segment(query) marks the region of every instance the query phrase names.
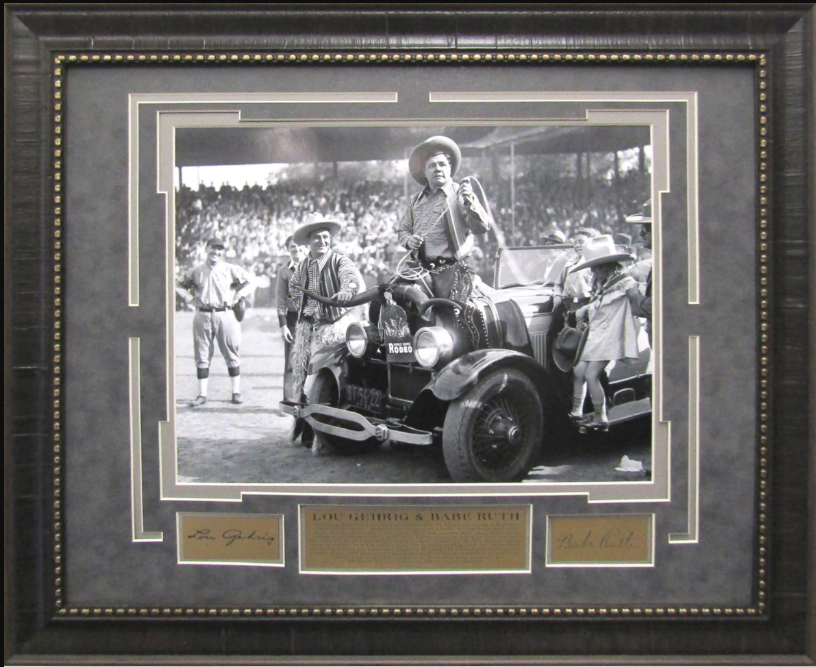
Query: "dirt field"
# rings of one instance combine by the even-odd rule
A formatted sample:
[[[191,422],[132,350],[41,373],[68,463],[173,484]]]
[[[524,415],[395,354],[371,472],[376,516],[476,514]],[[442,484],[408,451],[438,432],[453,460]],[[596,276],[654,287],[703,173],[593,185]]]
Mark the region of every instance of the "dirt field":
[[[179,481],[189,483],[202,482],[237,483],[442,483],[451,481],[440,453],[421,449],[393,451],[386,444],[375,452],[354,456],[327,454],[316,457],[303,447],[290,445],[288,435],[294,419],[278,411],[278,404],[282,396],[283,368],[283,343],[280,337],[275,312],[271,309],[250,309],[243,324],[241,392],[245,402],[241,405],[232,405],[230,383],[224,361],[217,351],[211,367],[208,404],[193,409],[188,403],[197,396],[197,383],[192,348],[192,312],[176,313],[175,334]],[[642,462],[645,469],[651,469],[648,425],[642,421],[610,435],[585,436],[575,442],[557,443],[542,455],[541,465],[531,472],[529,481],[625,481],[647,479],[643,473],[622,473],[615,470],[624,454]]]

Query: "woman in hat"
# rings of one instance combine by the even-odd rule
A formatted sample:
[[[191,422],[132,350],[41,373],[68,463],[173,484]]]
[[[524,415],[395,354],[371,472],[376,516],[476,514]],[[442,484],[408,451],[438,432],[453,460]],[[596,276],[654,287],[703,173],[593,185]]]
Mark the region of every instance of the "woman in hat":
[[[571,270],[575,271],[590,268],[592,273],[592,292],[589,303],[579,309],[575,315],[580,325],[589,326],[589,332],[579,360],[574,367],[574,391],[571,418],[577,421],[583,420],[583,406],[587,387],[595,412],[585,426],[604,430],[608,428],[605,393],[600,381],[601,374],[610,362],[629,359],[636,360],[639,356],[637,341],[637,328],[627,291],[636,286],[636,280],[625,274],[622,262],[633,260],[631,255],[617,249],[611,235],[602,235],[586,241],[583,251],[583,261]]]

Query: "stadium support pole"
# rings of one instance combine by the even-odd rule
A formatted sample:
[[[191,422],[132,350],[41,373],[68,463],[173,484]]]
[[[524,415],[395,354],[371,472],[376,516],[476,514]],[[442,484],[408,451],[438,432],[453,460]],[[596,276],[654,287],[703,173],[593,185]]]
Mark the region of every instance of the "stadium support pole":
[[[403,181],[404,191],[404,200],[406,203],[406,207],[409,200],[409,170],[405,170]],[[406,148],[404,151],[404,159],[407,164],[409,157],[409,152]]]
[[[583,180],[583,154],[579,149],[576,153],[576,186],[577,194],[575,203],[577,207],[583,205],[585,198],[585,188]]]
[[[515,236],[515,221],[516,213],[515,190],[515,143],[511,142],[510,146],[511,168],[511,230],[512,244],[516,245]]]
[[[624,221],[621,203],[621,183],[620,170],[619,153],[617,150],[613,153],[614,161],[614,181],[615,193],[616,209],[618,221],[619,224],[623,223]]]

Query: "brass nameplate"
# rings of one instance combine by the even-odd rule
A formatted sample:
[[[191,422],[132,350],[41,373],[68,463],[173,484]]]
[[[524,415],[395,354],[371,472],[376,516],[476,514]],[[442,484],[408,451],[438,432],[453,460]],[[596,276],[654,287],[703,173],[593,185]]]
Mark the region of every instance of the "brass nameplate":
[[[185,564],[211,564],[234,565],[283,566],[283,515],[186,513],[177,513],[178,562]]]
[[[485,507],[419,506],[300,506],[300,549],[301,571],[305,573],[405,574],[422,573],[498,573],[530,571],[531,531],[532,506]]]
[[[547,566],[587,566],[591,567],[614,566],[651,566],[653,562],[653,525],[654,515],[626,515],[584,516],[548,516],[547,537]]]

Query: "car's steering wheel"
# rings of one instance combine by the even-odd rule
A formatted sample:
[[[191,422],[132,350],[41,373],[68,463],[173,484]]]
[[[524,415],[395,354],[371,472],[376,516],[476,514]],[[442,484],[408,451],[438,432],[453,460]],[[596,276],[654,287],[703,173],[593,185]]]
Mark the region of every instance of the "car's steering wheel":
[[[445,306],[457,309],[461,308],[460,304],[448,299],[442,298],[430,298],[418,307],[421,314],[424,315],[426,310],[433,306]]]

